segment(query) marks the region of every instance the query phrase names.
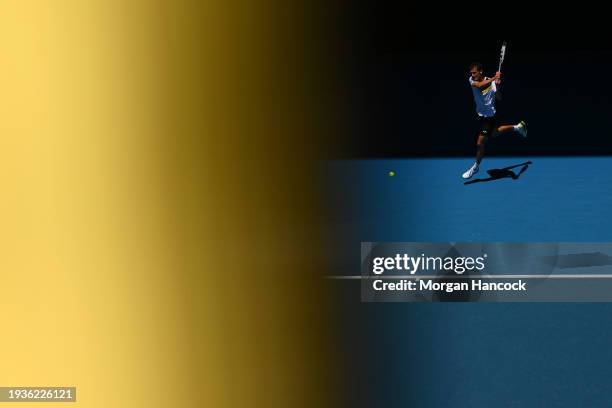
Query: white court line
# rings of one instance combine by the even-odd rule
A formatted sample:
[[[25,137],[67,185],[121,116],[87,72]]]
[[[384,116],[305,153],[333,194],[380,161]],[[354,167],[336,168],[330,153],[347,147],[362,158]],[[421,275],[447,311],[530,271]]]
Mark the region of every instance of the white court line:
[[[612,274],[583,274],[579,275],[563,274],[537,275],[512,275],[507,274],[503,275],[468,275],[470,276],[458,275],[441,276],[435,275],[406,275],[384,276],[339,275],[325,276],[325,279],[344,280],[378,279],[461,279],[459,278],[468,279],[543,279],[547,278],[558,279],[612,279]]]

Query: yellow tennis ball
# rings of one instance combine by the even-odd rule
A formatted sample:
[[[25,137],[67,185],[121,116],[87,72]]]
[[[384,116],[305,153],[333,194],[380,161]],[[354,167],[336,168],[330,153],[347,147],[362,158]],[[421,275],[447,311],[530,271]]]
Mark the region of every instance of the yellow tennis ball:
[[[389,176],[392,177],[395,175],[394,171],[389,171]]]

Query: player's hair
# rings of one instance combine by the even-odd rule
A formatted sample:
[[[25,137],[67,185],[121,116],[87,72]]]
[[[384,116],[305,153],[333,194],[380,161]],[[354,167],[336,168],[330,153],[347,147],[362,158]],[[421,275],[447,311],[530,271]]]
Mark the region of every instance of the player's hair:
[[[483,69],[483,67],[481,63],[479,62],[474,62],[470,64],[469,69],[475,68],[479,71],[482,71]]]

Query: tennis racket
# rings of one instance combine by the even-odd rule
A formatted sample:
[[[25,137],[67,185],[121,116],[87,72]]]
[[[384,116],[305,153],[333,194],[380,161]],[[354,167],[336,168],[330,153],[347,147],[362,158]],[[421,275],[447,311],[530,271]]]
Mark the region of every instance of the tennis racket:
[[[506,50],[506,46],[507,44],[505,40],[502,44],[501,49],[499,63],[498,68],[498,72],[501,72],[501,68],[505,57]],[[501,100],[501,94],[498,89],[495,95],[495,96],[497,100]]]
[[[499,62],[498,71],[501,72],[502,63],[503,63],[505,57],[506,47],[507,43],[504,41],[501,47],[501,50]]]

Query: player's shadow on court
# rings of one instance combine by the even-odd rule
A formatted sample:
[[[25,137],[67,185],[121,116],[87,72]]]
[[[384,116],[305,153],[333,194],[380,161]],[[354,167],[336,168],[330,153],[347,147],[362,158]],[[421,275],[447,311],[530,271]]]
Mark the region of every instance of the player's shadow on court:
[[[510,178],[516,180],[525,172],[532,163],[530,160],[526,162],[510,166],[500,169],[494,169],[486,170],[490,177],[483,179],[476,179],[465,182],[464,185],[467,185],[482,182],[486,182],[493,181],[501,179]],[[522,168],[516,173],[511,170],[520,167]]]

